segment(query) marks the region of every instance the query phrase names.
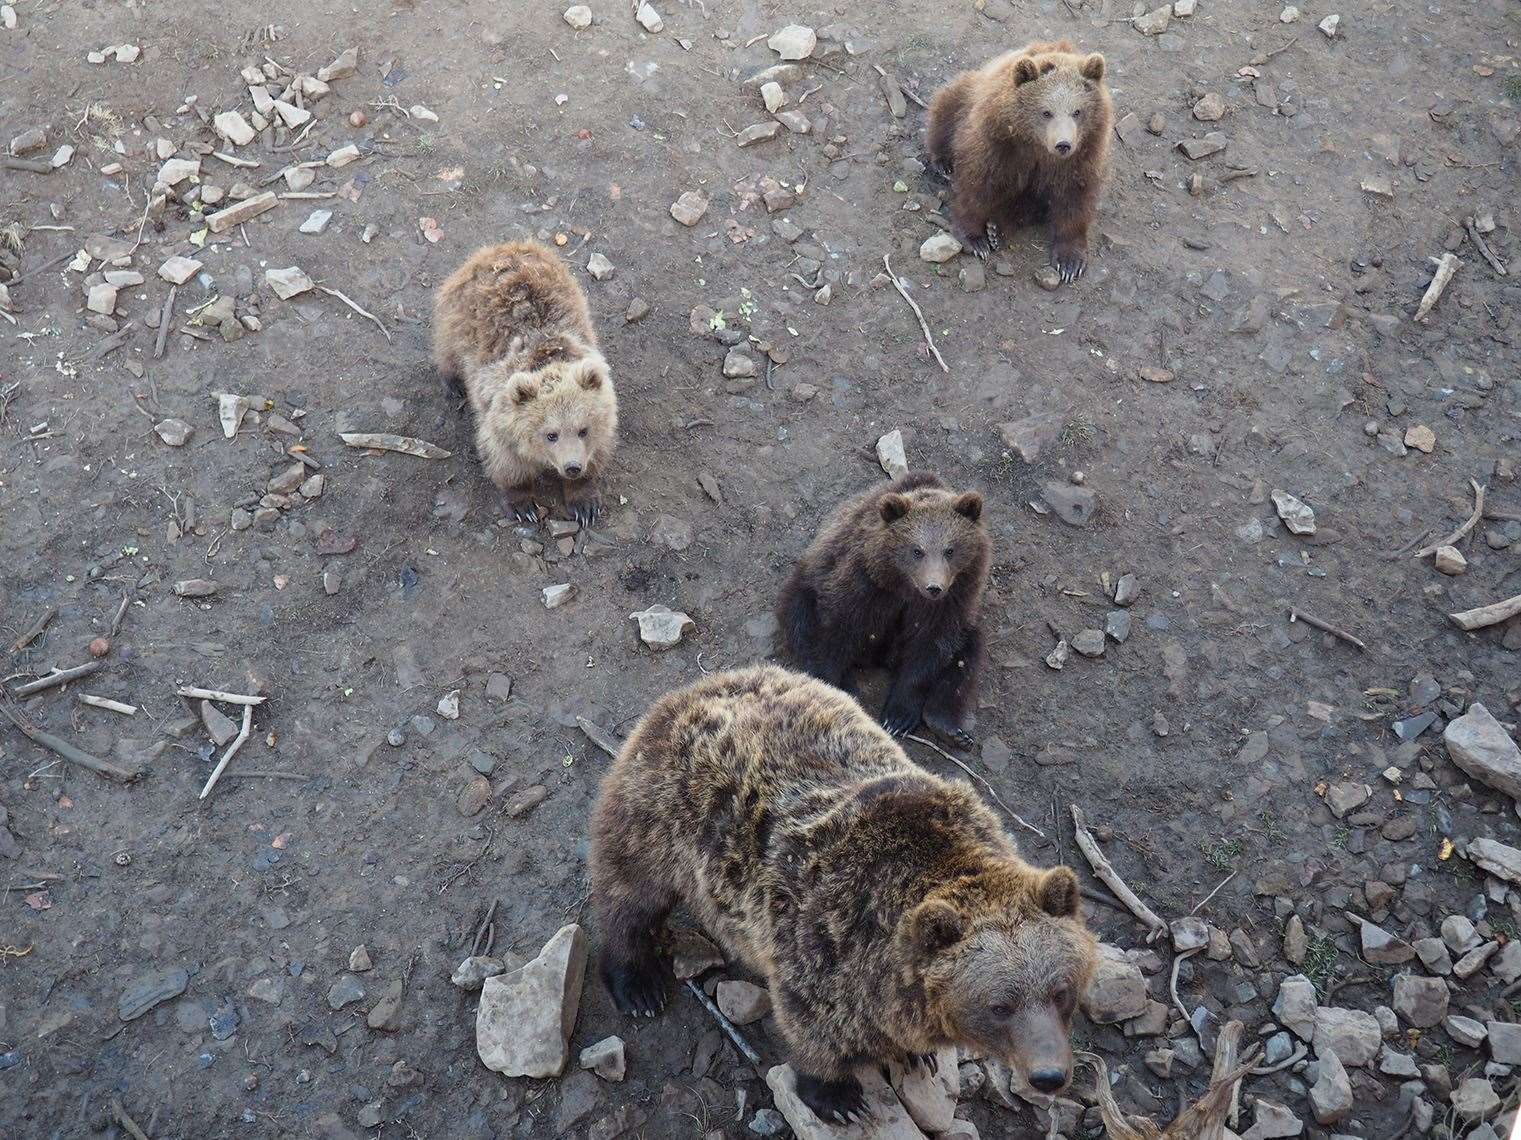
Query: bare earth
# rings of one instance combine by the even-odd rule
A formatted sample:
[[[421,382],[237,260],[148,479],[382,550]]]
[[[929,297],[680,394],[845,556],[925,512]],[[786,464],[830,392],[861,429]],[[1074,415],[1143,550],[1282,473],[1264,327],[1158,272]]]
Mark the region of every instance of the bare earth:
[[[1492,252],[1515,263],[1520,125],[1515,6],[1347,5],[1334,39],[1316,29],[1331,9],[1215,0],[1147,38],[1128,25],[1129,5],[988,1],[950,5],[864,2],[830,9],[656,0],[665,30],[646,35],[623,3],[591,3],[598,22],[583,32],[561,20],[561,4],[481,2],[258,6],[21,0],[0,35],[0,143],[45,127],[44,163],[65,143],[73,159],[53,173],[0,169],[12,320],[0,322],[0,638],[8,686],[88,659],[129,598],[103,670],[18,703],[25,717],[144,776],[128,786],[63,762],[0,720],[0,1134],[69,1138],[115,1127],[114,1097],[151,1137],[747,1136],[755,1110],[772,1102],[688,994],[655,1022],[628,1024],[590,978],[572,1045],[628,1040],[625,1083],[505,1080],[475,1055],[475,997],[449,984],[493,901],[495,950],[532,954],[563,924],[587,915],[585,819],[606,758],[577,727],[578,717],[621,736],[658,693],[772,651],[769,612],[782,575],[841,496],[879,479],[878,436],[899,427],[913,465],[987,494],[995,561],[977,751],[966,758],[1012,809],[1044,830],[1026,852],[1039,863],[1080,860],[1071,838],[1070,803],[1111,833],[1107,854],[1164,918],[1181,917],[1236,871],[1199,913],[1223,933],[1238,932],[1232,957],[1183,967],[1180,997],[1208,1009],[1207,1042],[1225,1020],[1270,1021],[1279,980],[1301,969],[1366,1011],[1391,1002],[1390,978],[1421,963],[1365,965],[1348,911],[1406,940],[1433,935],[1451,913],[1504,939],[1516,930],[1521,902],[1458,855],[1442,860],[1442,840],[1521,842],[1511,803],[1448,760],[1441,725],[1475,699],[1512,722],[1521,701],[1521,623],[1460,633],[1445,615],[1521,593],[1521,357],[1514,276],[1500,277],[1461,229],[1493,215]],[[465,418],[428,366],[430,289],[478,243],[538,235],[561,245],[583,277],[621,395],[624,439],[605,488],[606,523],[564,549],[544,529],[520,532],[477,470]],[[967,258],[930,265],[943,183],[923,171],[923,110],[891,115],[875,64],[924,99],[957,70],[1031,39],[1067,37],[1104,52],[1122,131],[1087,275],[1047,293],[1045,234],[1009,234],[980,292],[962,288]],[[246,147],[226,145],[194,108],[254,114],[242,68],[272,62],[310,76],[350,45],[354,76],[333,80],[307,131],[271,127]],[[163,155],[201,160],[200,186],[290,192],[279,171],[356,143],[359,160],[195,246],[194,182],[180,183],[160,215],[144,213]],[[1142,1056],[1192,1035],[1176,1015],[1165,1039],[1077,1023],[1078,1040],[1123,1074],[1115,1095],[1131,1111],[1166,1121],[1207,1082],[1208,1064],[1161,1079]],[[1394,1136],[1408,1116],[1396,1077],[1352,1069],[1356,1109],[1324,1133],[1292,1070],[1246,1082],[1241,1132],[1259,1096],[1291,1107],[1316,1135]],[[778,61],[763,38],[788,23],[835,29],[783,87],[812,129],[739,147],[733,133],[770,120],[747,76]],[[211,796],[196,798],[222,750],[175,691],[181,684],[266,694],[252,733]],[[86,309],[87,274],[68,267],[91,235],[114,235],[147,282],[122,286],[111,325]],[[1055,672],[1041,659],[1114,608],[1103,583],[1133,573],[1129,639]],[[1407,1024],[1385,1046],[1479,1078],[1489,1055]],[[249,519],[294,446],[321,466],[322,492]],[[1460,544],[1468,571],[1459,578],[1411,556],[1467,519],[1479,481],[1491,513]],[[641,645],[629,613],[661,602],[696,619],[679,647],[659,655]],[[1452,1011],[1514,1019],[1491,969],[1454,983]],[[1044,1135],[1044,1113],[965,1100],[984,1136]],[[442,461],[354,450],[338,431],[391,432],[452,452]],[[183,993],[123,1022],[118,1002],[142,978],[186,973]],[[280,300],[265,271],[294,266],[374,315],[390,335],[319,290]],[[876,279],[888,254],[921,305],[950,371],[932,360],[900,294]],[[180,287],[162,360],[154,329],[170,287],[156,273],[171,254],[204,262]],[[1043,502],[1081,471],[1097,512],[1072,526]],[[1032,463],[1014,453],[997,426],[1045,414],[1050,434]],[[1143,949],[1145,929],[1111,904],[1090,919],[1108,943]],[[1268,493],[1289,491],[1315,510],[1316,534],[1296,538],[1279,521]],[[1428,318],[1411,320],[1441,252],[1464,263]],[[753,336],[754,381],[725,381],[721,338]],[[1282,927],[1296,911],[1313,935],[1304,966],[1284,960]],[[367,946],[374,968],[356,975],[364,996],[334,1011],[352,950]],[[233,440],[219,428],[215,392],[247,396],[251,408]],[[1296,605],[1365,641],[1366,651],[1286,619]],[[712,198],[688,229],[668,209],[685,190]],[[1428,706],[1440,719],[1412,743],[1393,724]],[[1229,145],[1193,162],[1176,147],[1217,130]],[[783,1045],[764,1020],[745,1032],[773,1064]],[[761,199],[763,176],[798,192],[772,213]],[[133,717],[80,704],[81,692],[139,707]],[[25,650],[8,647],[56,606],[58,616]],[[153,426],[169,417],[194,427],[169,447]],[[574,583],[569,605],[546,609],[541,589]],[[142,49],[94,66],[85,54],[118,44]],[[1165,943],[1149,996],[1168,1003]],[[173,586],[210,579],[210,597],[176,597]],[[1441,1080],[1428,1074],[1424,1098],[1445,1117]],[[319,235],[297,231],[314,209],[333,211]],[[909,750],[936,771],[956,769],[922,745]],[[238,153],[260,165],[235,169],[206,152]],[[615,267],[603,282],[584,271],[602,253]],[[1430,454],[1399,442],[1425,424]],[[1213,92],[1224,117],[1190,115]],[[458,689],[459,717],[446,719],[439,699]]]

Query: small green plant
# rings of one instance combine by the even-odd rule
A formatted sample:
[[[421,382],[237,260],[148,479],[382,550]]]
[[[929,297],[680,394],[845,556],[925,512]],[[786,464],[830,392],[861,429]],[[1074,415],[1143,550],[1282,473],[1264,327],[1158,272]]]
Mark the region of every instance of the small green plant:
[[[1060,441],[1063,446],[1069,449],[1079,444],[1091,443],[1097,436],[1097,425],[1085,416],[1078,414],[1068,420],[1061,431]]]
[[[1322,934],[1312,934],[1308,940],[1302,972],[1314,985],[1318,996],[1324,1001],[1330,985],[1334,977],[1340,953],[1332,937]]]
[[[1208,864],[1219,871],[1229,871],[1234,870],[1243,851],[1243,846],[1239,839],[1227,839],[1223,837],[1217,842],[1205,837],[1200,839],[1200,851]]]
[[[1504,88],[1508,98],[1515,101],[1521,102],[1521,74],[1513,74],[1506,77],[1504,84]]]
[[[1275,815],[1269,810],[1265,809],[1259,812],[1259,819],[1262,825],[1264,836],[1269,843],[1276,845],[1284,844],[1288,838],[1287,834],[1281,829]]]
[[[1332,842],[1335,847],[1339,849],[1346,849],[1351,836],[1351,829],[1347,827],[1342,827],[1337,829],[1333,836]]]

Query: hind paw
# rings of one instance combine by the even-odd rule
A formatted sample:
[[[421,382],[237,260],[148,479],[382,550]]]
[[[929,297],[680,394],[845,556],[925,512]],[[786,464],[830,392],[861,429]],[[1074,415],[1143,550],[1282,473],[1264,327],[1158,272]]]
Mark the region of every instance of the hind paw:
[[[604,969],[604,980],[616,1007],[625,1015],[639,1017],[654,1017],[664,1009],[668,1001],[663,969],[657,959],[643,962],[627,962],[609,966]]]

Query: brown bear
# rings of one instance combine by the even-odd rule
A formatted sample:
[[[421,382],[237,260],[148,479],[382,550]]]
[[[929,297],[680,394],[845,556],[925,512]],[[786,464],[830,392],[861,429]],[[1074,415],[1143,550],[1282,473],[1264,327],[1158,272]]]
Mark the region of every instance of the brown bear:
[[[518,522],[538,522],[533,490],[540,476],[553,471],[561,479],[566,508],[577,521],[590,524],[600,509],[595,483],[617,444],[617,400],[607,363],[599,349],[585,294],[558,254],[535,241],[513,241],[479,249],[439,287],[435,299],[433,328],[435,366],[455,391],[462,387],[475,417],[477,449],[488,476],[507,496],[509,506]]]
[[[625,1014],[653,1016],[666,1005],[666,974],[658,950],[659,929],[680,901],[733,958],[764,977],[797,1077],[798,1094],[817,1115],[843,1123],[863,1113],[862,1087],[852,1070],[870,1063],[918,1064],[938,1049],[957,1044],[1006,1061],[1036,1088],[1053,1094],[1068,1085],[1072,1069],[1069,1022],[1096,964],[1096,945],[1081,916],[1079,883],[1069,866],[1042,870],[1024,862],[1009,835],[970,785],[922,770],[846,693],[776,665],[712,675],[657,700],[624,744],[603,780],[591,820],[592,893],[603,939],[599,969],[615,1003]]]
[[[828,518],[785,584],[776,612],[787,652],[797,668],[850,691],[857,666],[885,667],[891,678],[882,713],[882,724],[896,737],[917,730],[923,723],[968,747],[972,741],[966,722],[983,653],[977,621],[992,545],[982,522],[983,499],[976,491],[954,493],[933,473],[912,473],[846,501]]]
[[[1088,236],[1107,171],[1112,114],[1111,99],[1104,84],[1105,60],[1101,54],[1080,54],[1066,39],[1052,43],[1038,43],[998,56],[978,70],[960,73],[935,95],[929,111],[928,143],[931,160],[952,177],[952,232],[978,257],[986,257],[993,248],[987,224],[994,221],[1005,232],[1045,220],[1051,227],[1051,263],[1067,283],[1080,276],[1086,265]]]

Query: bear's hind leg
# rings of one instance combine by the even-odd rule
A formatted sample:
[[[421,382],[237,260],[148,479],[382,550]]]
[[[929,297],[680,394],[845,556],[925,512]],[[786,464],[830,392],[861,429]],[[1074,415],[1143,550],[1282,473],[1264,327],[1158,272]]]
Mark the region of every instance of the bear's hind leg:
[[[617,1008],[626,1015],[653,1017],[663,1010],[667,1001],[665,970],[657,945],[656,934],[674,904],[674,896],[666,889],[645,884],[640,894],[620,889],[617,900],[604,902],[601,908],[604,944],[600,957],[600,974]]]

